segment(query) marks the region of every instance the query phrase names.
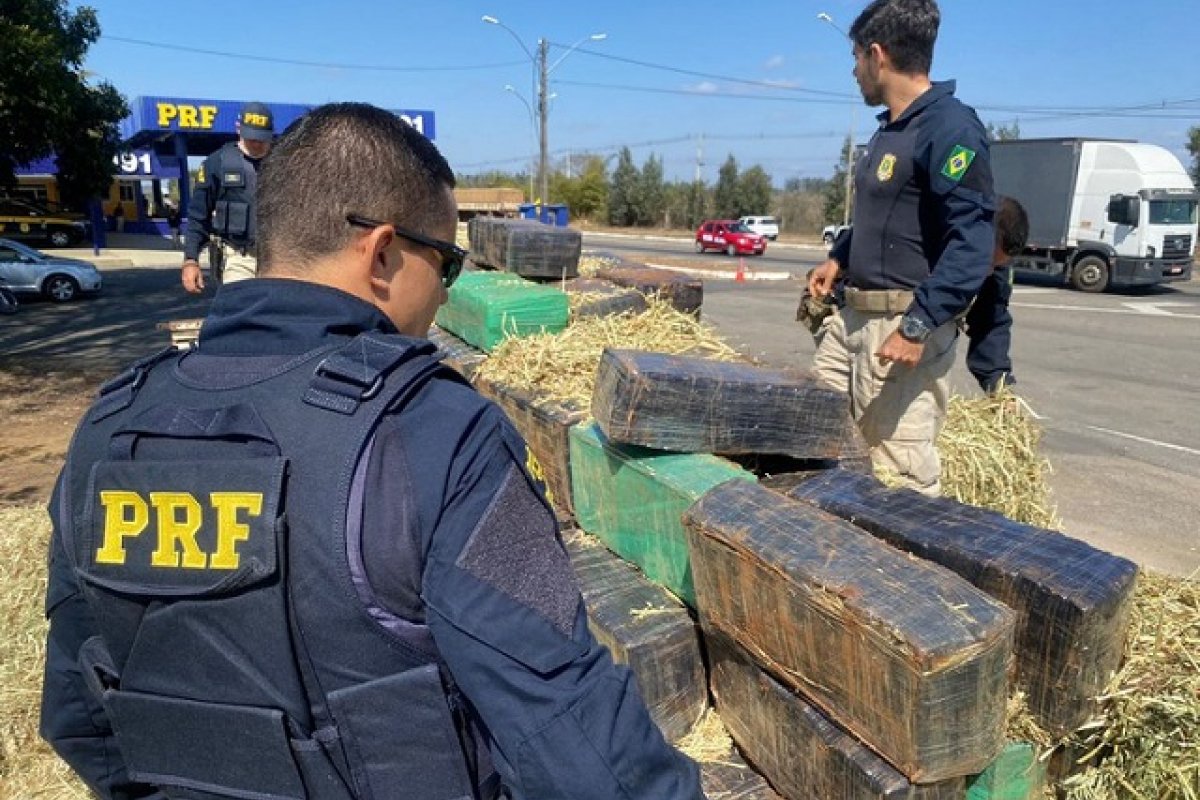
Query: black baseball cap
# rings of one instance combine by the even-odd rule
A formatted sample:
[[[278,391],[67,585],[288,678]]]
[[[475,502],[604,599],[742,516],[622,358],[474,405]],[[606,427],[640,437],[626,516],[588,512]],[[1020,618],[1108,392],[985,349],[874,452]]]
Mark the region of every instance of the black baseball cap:
[[[244,105],[239,116],[240,136],[244,139],[256,141],[272,141],[274,137],[274,124],[273,113],[267,105],[257,102],[251,102]]]

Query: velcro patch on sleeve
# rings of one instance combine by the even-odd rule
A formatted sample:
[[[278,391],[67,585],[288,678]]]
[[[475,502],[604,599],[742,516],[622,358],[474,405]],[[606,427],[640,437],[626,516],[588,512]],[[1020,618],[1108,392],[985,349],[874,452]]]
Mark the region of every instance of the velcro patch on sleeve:
[[[457,566],[516,602],[536,612],[569,637],[573,632],[580,595],[577,582],[565,551],[558,541],[555,520],[517,465],[512,464],[502,486],[472,534],[456,562]]]
[[[942,166],[941,174],[948,179],[956,183],[961,181],[975,159],[978,153],[962,145],[956,145]]]

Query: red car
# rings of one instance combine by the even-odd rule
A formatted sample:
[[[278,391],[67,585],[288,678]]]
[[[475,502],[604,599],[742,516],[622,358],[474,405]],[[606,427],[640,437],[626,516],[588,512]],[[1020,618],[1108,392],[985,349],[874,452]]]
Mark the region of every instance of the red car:
[[[766,249],[766,238],[754,232],[738,220],[711,220],[701,224],[696,233],[695,242],[696,253],[703,253],[709,250],[721,250],[730,256],[741,255],[762,255]]]

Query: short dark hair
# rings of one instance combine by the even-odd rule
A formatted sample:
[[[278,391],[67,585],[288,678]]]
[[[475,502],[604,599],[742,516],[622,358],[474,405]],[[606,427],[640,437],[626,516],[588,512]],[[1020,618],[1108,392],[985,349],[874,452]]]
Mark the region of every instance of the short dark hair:
[[[995,216],[996,246],[1007,256],[1013,256],[1019,254],[1027,244],[1029,232],[1029,222],[1027,214],[1023,206],[1016,200],[1007,196],[1000,196],[997,202],[997,212]]]
[[[874,42],[887,52],[895,69],[901,73],[928,75],[931,71],[934,49],[940,22],[940,13],[936,0],[874,0],[856,19],[850,29],[850,38],[864,53]]]
[[[348,245],[353,232],[345,217],[352,212],[424,232],[452,213],[444,191],[456,184],[451,167],[429,139],[391,112],[364,103],[336,103],[317,107],[289,125],[262,163],[257,186],[257,229],[260,272],[267,273],[286,262],[288,266],[301,268]]]

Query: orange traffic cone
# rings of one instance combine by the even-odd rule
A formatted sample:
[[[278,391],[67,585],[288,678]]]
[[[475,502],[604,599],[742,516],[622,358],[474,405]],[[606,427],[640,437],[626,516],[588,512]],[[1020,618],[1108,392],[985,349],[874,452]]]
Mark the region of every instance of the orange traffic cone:
[[[744,283],[746,279],[745,274],[745,261],[744,257],[739,257],[738,265],[735,276],[735,282]]]

